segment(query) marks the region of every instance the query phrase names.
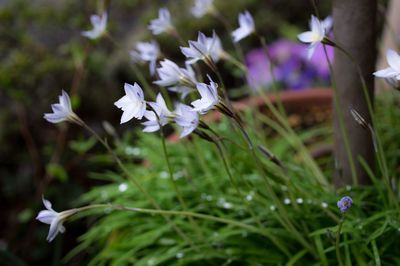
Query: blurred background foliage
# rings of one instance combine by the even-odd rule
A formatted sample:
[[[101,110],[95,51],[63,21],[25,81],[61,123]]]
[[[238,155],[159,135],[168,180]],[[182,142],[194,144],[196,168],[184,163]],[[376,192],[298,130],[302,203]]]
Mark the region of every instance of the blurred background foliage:
[[[0,0],[0,193],[1,210],[0,231],[0,261],[7,261],[10,265],[57,264],[77,243],[76,237],[84,233],[93,222],[90,218],[86,223],[72,223],[67,226],[68,233],[50,245],[44,239],[47,228],[33,219],[42,206],[40,198],[43,194],[52,201],[57,210],[69,209],[79,196],[95,187],[100,186],[84,197],[88,201],[97,191],[108,191],[107,197],[111,197],[121,183],[120,177],[114,173],[114,164],[93,139],[75,127],[64,124],[53,126],[42,118],[63,88],[71,93],[74,107],[82,118],[98,131],[112,132],[113,125],[118,128],[112,137],[119,136],[121,153],[136,166],[149,154],[152,148],[138,148],[127,145],[135,143],[137,137],[133,124],[118,126],[120,113],[112,104],[120,97],[123,83],[138,81],[126,52],[134,47],[136,42],[155,39],[162,44],[163,55],[183,64],[184,59],[178,48],[179,43],[167,36],[153,37],[147,29],[148,22],[157,16],[158,8],[168,5],[174,21],[184,40],[195,39],[198,31],[204,31],[208,36],[214,28],[221,38],[226,50],[233,51],[229,36],[219,21],[211,17],[196,19],[188,12],[193,3],[189,1],[178,0],[174,1],[134,0],[106,1],[109,18],[108,30],[113,40],[106,38],[92,42],[80,36],[80,31],[90,28],[89,16],[102,8],[98,1]],[[237,25],[237,14],[247,8],[253,15],[259,32],[271,43],[280,38],[296,41],[296,35],[306,27],[310,16],[313,11],[310,1],[252,0],[222,1],[215,4],[232,25]],[[232,69],[231,65],[222,62],[229,88],[241,88],[244,82]],[[136,168],[141,176],[149,169],[161,175],[163,162],[153,153],[152,166]],[[87,250],[87,254],[81,253],[71,262],[83,265],[99,250],[100,245]],[[395,138],[397,131],[392,129],[386,131],[388,153],[397,154]],[[258,40],[249,38],[240,43],[246,52],[259,45]],[[330,12],[330,1],[320,1],[321,16],[325,18]],[[156,145],[153,137],[140,135],[141,145]],[[391,115],[383,118],[392,121],[400,114],[393,108]],[[161,201],[163,197],[170,198],[170,194],[163,194],[163,183],[158,183]],[[281,151],[285,155],[285,143],[278,142],[275,151]],[[208,181],[201,185],[206,189],[211,185]],[[142,66],[143,73],[148,74],[147,66]],[[324,139],[329,141],[329,134],[325,134]],[[147,228],[136,228],[136,233]],[[108,242],[105,235],[101,244]],[[141,216],[145,222],[149,216]],[[384,122],[381,130],[386,130]],[[398,165],[394,160],[393,166]]]

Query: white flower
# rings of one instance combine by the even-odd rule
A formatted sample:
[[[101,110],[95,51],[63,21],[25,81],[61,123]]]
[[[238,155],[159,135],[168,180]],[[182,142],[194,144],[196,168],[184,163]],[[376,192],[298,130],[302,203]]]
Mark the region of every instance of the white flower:
[[[51,105],[53,112],[54,113],[45,113],[44,115],[44,119],[45,119],[49,122],[53,123],[57,123],[65,121],[69,121],[73,122],[77,118],[76,114],[72,111],[71,102],[69,97],[67,93],[63,90],[62,91],[62,95],[59,96],[59,103]]]
[[[144,95],[142,90],[140,86],[136,83],[133,85],[126,83],[124,85],[125,94],[127,94],[113,104],[124,111],[121,118],[121,124],[127,122],[133,118],[142,119],[143,116],[146,110],[146,102],[144,99]]]
[[[47,210],[44,210],[40,211],[36,218],[38,220],[43,223],[51,225],[50,226],[50,227],[48,235],[46,239],[50,242],[56,237],[58,233],[64,233],[65,231],[65,227],[63,226],[63,222],[72,215],[76,213],[78,211],[75,209],[73,209],[65,211],[59,213],[53,210],[52,208],[52,204],[47,200],[43,198],[43,203]]]
[[[81,32],[81,35],[90,39],[96,39],[100,37],[104,34],[106,30],[107,20],[107,14],[105,11],[101,16],[97,15],[91,15],[90,19],[93,26],[93,29],[89,31],[85,31]]]
[[[390,48],[387,52],[386,56],[389,67],[382,70],[377,71],[373,73],[376,77],[385,78],[391,78],[393,79],[400,80],[400,55]]]
[[[168,9],[166,8],[163,8],[159,9],[159,16],[158,18],[151,21],[149,26],[148,27],[152,32],[154,35],[158,35],[164,32],[167,32],[173,30],[173,27],[171,23],[170,14]]]
[[[213,62],[218,62],[220,58],[223,53],[221,42],[219,38],[214,31],[212,37],[207,37],[201,32],[198,33],[197,41],[189,41],[189,47],[180,47],[183,54],[188,58],[187,63],[190,64],[196,63],[199,60],[204,60],[208,57],[212,58]]]
[[[193,69],[189,66],[185,69],[186,68],[181,68],[171,60],[166,59],[160,62],[161,67],[156,69],[160,79],[154,82],[156,84],[162,86],[182,85],[184,84],[188,86],[192,86],[194,87],[197,82],[195,76]]]
[[[251,15],[248,11],[243,12],[245,13],[240,13],[238,18],[239,24],[239,28],[235,30],[232,32],[232,36],[234,40],[234,42],[238,42],[242,39],[248,36],[252,33],[255,32],[255,26],[254,21]]]
[[[217,104],[218,104],[219,100],[217,88],[218,87],[217,83],[213,82],[209,76],[208,77],[210,81],[210,85],[208,85],[204,83],[198,83],[196,87],[199,93],[200,93],[201,99],[195,100],[190,104],[194,107],[193,110],[199,112],[200,114],[204,114],[208,112],[210,110]]]
[[[150,42],[138,42],[136,45],[136,49],[137,51],[134,50],[130,51],[131,58],[135,61],[142,61],[149,62],[149,66],[151,75],[154,75],[156,67],[157,58],[158,58],[160,53],[160,49],[158,43],[154,41]]]
[[[195,17],[199,18],[203,16],[208,13],[212,13],[216,10],[215,9],[213,5],[213,0],[195,0],[195,5],[191,8],[191,12]]]
[[[181,100],[184,100],[186,97],[190,92],[194,91],[194,89],[190,87],[184,86],[173,86],[168,88],[169,91],[179,93],[180,95]]]
[[[172,114],[168,109],[166,105],[165,101],[161,94],[159,93],[156,98],[156,102],[150,102],[148,103],[151,107],[154,110],[150,111],[146,111],[143,116],[148,120],[142,123],[145,127],[142,132],[152,132],[156,131],[160,129],[160,126],[164,126],[168,123],[168,119],[172,116]]]
[[[323,26],[325,29],[325,34],[328,34],[331,30],[333,26],[333,20],[332,16],[328,16],[321,22]]]
[[[182,138],[188,135],[196,129],[198,125],[199,121],[199,116],[197,112],[193,110],[193,108],[187,105],[179,103],[176,107],[175,114],[175,121],[178,126],[182,129],[180,134],[180,138]]]
[[[310,59],[312,56],[314,52],[316,45],[321,42],[325,37],[326,30],[324,24],[319,21],[316,17],[312,15],[310,23],[310,27],[311,31],[304,32],[298,35],[298,39],[302,42],[306,43],[310,43],[310,44],[308,48],[308,58]]]

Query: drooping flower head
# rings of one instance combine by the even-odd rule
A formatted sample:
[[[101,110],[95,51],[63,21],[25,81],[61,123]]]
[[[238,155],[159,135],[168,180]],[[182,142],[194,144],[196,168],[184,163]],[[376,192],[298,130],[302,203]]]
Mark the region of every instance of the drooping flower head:
[[[199,112],[200,114],[204,114],[206,113],[219,103],[218,89],[218,84],[212,81],[212,79],[208,76],[210,83],[209,85],[204,83],[198,83],[196,87],[201,97],[201,99],[195,100],[190,104],[194,107],[193,111]]]
[[[240,13],[238,19],[239,24],[239,28],[233,31],[232,35],[234,42],[238,42],[242,39],[248,36],[254,32],[255,32],[255,26],[253,18],[249,12],[245,11],[244,13]]]
[[[51,106],[53,113],[45,113],[44,115],[44,119],[51,123],[59,123],[65,121],[76,122],[77,116],[72,110],[71,103],[69,96],[63,89],[62,91],[62,95],[59,96],[59,103],[53,104]]]
[[[195,63],[200,60],[211,60],[215,63],[218,62],[223,52],[221,41],[214,31],[212,37],[207,37],[201,32],[198,33],[197,41],[189,41],[189,47],[180,47],[182,52],[188,59],[186,62],[189,64]]]
[[[154,75],[155,74],[156,64],[160,53],[160,49],[158,43],[154,40],[150,42],[138,42],[136,45],[136,51],[134,50],[130,51],[131,58],[135,61],[142,61],[149,62],[150,75]]]
[[[341,212],[343,213],[347,212],[349,208],[350,208],[353,202],[352,198],[348,196],[346,196],[342,198],[337,202],[337,205]]]
[[[400,55],[393,50],[389,49],[386,54],[387,61],[389,65],[389,67],[375,72],[373,74],[377,77],[388,79],[395,79],[399,81],[400,79]]]
[[[151,106],[152,110],[148,110],[144,113],[144,117],[148,120],[142,123],[145,127],[143,130],[145,132],[154,132],[160,129],[160,126],[165,126],[168,122],[170,117],[172,117],[172,114],[168,109],[164,99],[160,93],[159,93],[156,98],[156,102],[149,102],[147,103]]]
[[[121,118],[121,124],[127,122],[133,118],[142,119],[143,116],[146,110],[146,102],[144,99],[144,95],[142,90],[140,86],[136,83],[133,85],[125,83],[124,88],[126,95],[113,104],[124,111]]]
[[[106,32],[107,20],[107,14],[105,11],[101,16],[97,15],[91,15],[90,19],[92,24],[93,28],[92,30],[86,31],[81,32],[81,35],[90,39],[96,39],[100,37]]]
[[[195,0],[195,5],[191,8],[191,12],[195,17],[199,18],[207,14],[210,14],[215,12],[215,8],[213,4],[213,0]]]
[[[166,8],[160,8],[159,10],[159,14],[158,18],[154,19],[151,21],[149,26],[148,27],[154,35],[158,35],[165,32],[168,32],[174,29],[174,28],[171,22],[171,18],[169,10]]]
[[[46,208],[46,210],[44,210],[40,211],[36,218],[38,220],[43,223],[51,225],[50,226],[49,232],[47,238],[47,239],[50,243],[56,237],[58,233],[64,233],[65,231],[65,227],[63,226],[63,222],[72,215],[76,213],[78,211],[75,209],[67,210],[59,213],[53,210],[52,208],[52,204],[47,200],[43,198],[43,203]]]
[[[317,44],[322,42],[323,41],[325,37],[326,31],[324,24],[316,17],[312,15],[310,22],[310,31],[304,32],[298,35],[298,39],[302,42],[306,43],[310,43],[310,44],[308,48],[308,57],[309,59],[313,56],[314,50]]]
[[[197,127],[199,123],[199,116],[197,112],[193,110],[193,108],[187,105],[180,103],[176,106],[175,115],[175,121],[177,125],[181,128],[180,137],[181,138],[185,137],[194,131]]]

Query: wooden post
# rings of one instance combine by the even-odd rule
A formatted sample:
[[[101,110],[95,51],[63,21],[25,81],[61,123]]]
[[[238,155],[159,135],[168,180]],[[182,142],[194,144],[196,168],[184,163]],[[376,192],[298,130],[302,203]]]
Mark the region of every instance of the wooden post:
[[[335,109],[334,124],[334,152],[336,163],[336,173],[334,177],[334,184],[337,186],[350,185],[354,183],[365,184],[369,183],[369,178],[359,161],[359,157],[363,158],[369,166],[373,167],[374,163],[374,156],[373,145],[370,133],[355,122],[350,112],[351,108],[356,109],[367,122],[371,121],[366,100],[363,92],[361,80],[354,63],[342,52],[336,49],[334,63],[334,76],[337,86],[337,94],[339,101],[339,110]],[[367,86],[370,98],[373,100],[374,90],[373,73],[375,68],[376,52],[376,26],[377,0],[333,0],[334,41],[346,50],[354,58],[355,63],[359,65]],[[354,164],[354,171],[352,171],[348,153],[345,147],[345,143],[339,121],[340,113],[343,119],[345,129],[347,133],[348,141]]]

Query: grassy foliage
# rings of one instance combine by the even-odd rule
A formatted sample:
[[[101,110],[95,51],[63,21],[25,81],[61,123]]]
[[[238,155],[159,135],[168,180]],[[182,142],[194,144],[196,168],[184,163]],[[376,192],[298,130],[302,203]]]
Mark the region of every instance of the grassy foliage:
[[[217,133],[227,139],[224,143],[235,186],[229,179],[215,145],[196,137],[176,143],[168,143],[167,149],[174,173],[174,178],[185,203],[185,207],[180,203],[170,179],[162,151],[161,140],[157,134],[141,134],[137,137],[128,132],[121,140],[115,143],[131,174],[130,178],[116,173],[95,173],[91,177],[109,181],[107,185],[94,188],[79,200],[79,205],[91,203],[110,203],[139,208],[154,208],[131,181],[134,177],[164,210],[186,211],[210,215],[237,222],[237,225],[200,219],[190,219],[184,215],[171,215],[168,223],[161,215],[132,212],[111,209],[91,211],[81,215],[97,214],[88,220],[88,231],[80,239],[80,244],[67,256],[66,261],[81,252],[89,253],[90,265],[300,265],[333,265],[337,263],[335,251],[335,236],[341,216],[335,204],[342,195],[350,195],[355,201],[344,221],[340,245],[344,262],[360,265],[370,264],[395,265],[399,263],[395,255],[399,247],[399,228],[397,203],[389,203],[387,188],[377,173],[374,186],[362,187],[348,187],[337,193],[329,184],[330,172],[325,169],[317,168],[315,159],[305,160],[304,154],[300,152],[299,143],[314,142],[328,143],[332,134],[326,125],[304,131],[292,132],[279,122],[270,121],[258,112],[257,117],[270,122],[265,126],[278,128],[281,132],[266,136],[259,132],[251,138],[268,147],[283,162],[284,170],[273,163],[261,154],[257,153],[267,175],[262,176],[239,133],[226,119],[214,126]],[[377,105],[377,127],[380,132],[391,175],[396,176],[398,144],[392,122],[399,119],[398,96],[393,94],[380,100]],[[318,170],[327,182],[323,185],[315,174]],[[181,229],[186,238],[178,235],[171,224]],[[121,184],[127,184],[125,192]],[[247,121],[251,121],[249,112]],[[275,202],[275,195],[280,203]]]

